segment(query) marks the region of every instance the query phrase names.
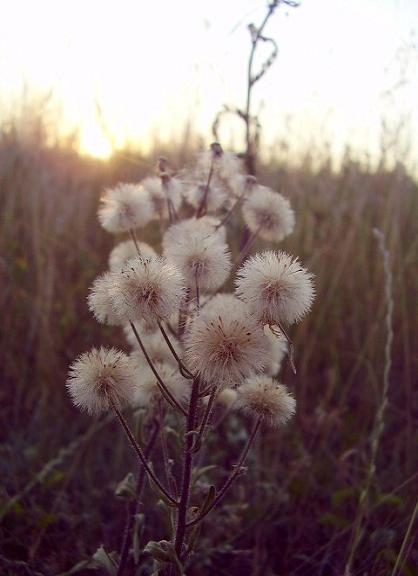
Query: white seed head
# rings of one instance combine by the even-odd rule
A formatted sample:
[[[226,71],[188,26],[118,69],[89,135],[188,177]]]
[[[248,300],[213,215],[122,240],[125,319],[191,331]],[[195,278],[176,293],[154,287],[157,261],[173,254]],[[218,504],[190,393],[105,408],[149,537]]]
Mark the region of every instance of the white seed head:
[[[235,386],[241,383],[243,379],[254,371],[261,370],[267,361],[268,345],[264,332],[246,307],[239,306],[232,308],[221,303],[217,306],[212,306],[207,312],[204,308],[201,315],[194,319],[186,336],[185,345],[187,365],[192,372],[199,373],[204,381],[211,385],[215,385],[220,387]]]
[[[128,261],[121,271],[113,273],[114,282],[110,289],[110,295],[113,301],[113,310],[123,323],[134,322],[139,319],[149,323],[162,320],[167,320],[174,312],[179,305],[184,292],[184,280],[178,269],[161,257],[157,257],[150,260],[144,259],[138,257]]]
[[[275,427],[285,424],[292,416],[295,412],[296,402],[285,386],[279,383],[271,377],[265,375],[251,376],[237,390],[237,399],[234,407],[247,413],[254,417],[261,417],[264,423],[270,426]]]
[[[138,257],[138,252],[133,241],[131,239],[118,244],[111,252],[109,258],[109,267],[111,271],[120,271],[121,269],[126,263],[130,259]],[[142,257],[149,259],[157,256],[156,251],[151,246],[144,242],[139,242],[138,245]]]
[[[90,288],[90,292],[87,299],[89,309],[94,315],[97,321],[104,324],[115,325],[120,325],[121,323],[119,316],[114,313],[113,306],[113,301],[110,288],[114,286],[114,275],[110,272],[106,272],[97,277]]]
[[[260,321],[264,324],[274,325],[279,323],[292,324],[301,320],[311,307],[314,299],[313,275],[306,271],[300,264],[298,260],[281,251],[265,251],[248,259],[238,271],[236,281],[236,295],[247,303]]]
[[[244,220],[250,230],[258,233],[259,237],[267,241],[278,242],[282,240],[293,231],[295,222],[295,216],[288,200],[280,194],[264,186],[256,186],[252,193],[245,201],[242,208],[242,212]]]
[[[163,398],[157,379],[153,372],[149,366],[140,362],[136,364],[135,373],[135,390],[132,401],[133,407],[144,407],[148,408]],[[172,364],[158,363],[154,365],[162,380],[175,399],[182,404],[186,403],[190,394],[190,386],[189,381],[180,374],[177,368],[173,368]],[[136,362],[138,356],[135,356],[132,362]]]
[[[193,287],[197,284],[202,290],[213,290],[221,286],[228,276],[231,268],[231,257],[226,243],[222,241],[220,235],[210,230],[211,226],[204,221],[201,225],[200,220],[192,219],[176,224],[169,228],[163,239],[163,248],[165,257],[180,269],[189,286]]]
[[[183,183],[178,179],[167,175],[163,178],[154,176],[146,178],[141,183],[143,187],[149,195],[154,211],[155,215],[162,219],[169,219],[170,213],[173,216],[178,213],[181,207],[183,199]]]
[[[217,395],[216,400],[217,403],[222,405],[227,408],[229,408],[233,406],[237,398],[237,392],[235,389],[229,388],[225,388]]]
[[[132,401],[135,386],[133,366],[129,358],[124,353],[113,348],[99,348],[83,354],[71,365],[66,385],[73,402],[76,406],[92,415],[98,414],[111,408],[112,403],[119,409]]]
[[[101,199],[101,204],[98,211],[99,220],[104,229],[112,233],[117,233],[124,232],[144,226],[149,222],[153,214],[153,208],[148,193],[137,184],[119,184],[115,188],[106,190]]]

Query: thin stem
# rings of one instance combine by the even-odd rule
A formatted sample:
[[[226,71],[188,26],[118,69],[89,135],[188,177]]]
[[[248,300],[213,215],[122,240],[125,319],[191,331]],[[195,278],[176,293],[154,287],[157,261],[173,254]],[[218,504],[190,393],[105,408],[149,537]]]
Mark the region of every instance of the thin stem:
[[[170,502],[177,507],[178,502],[172,497],[161,483],[153,471],[148,464],[146,460],[145,456],[135,438],[129,426],[124,417],[111,398],[110,402],[114,411],[118,418],[130,442],[140,461],[148,474],[154,483],[166,498]]]
[[[293,342],[286,331],[283,326],[280,322],[276,322],[281,332],[284,336],[289,346],[289,359],[290,365],[294,374],[296,374],[297,373],[295,364],[294,359],[294,346]],[[271,326],[270,329],[271,330],[274,335],[275,331]]]
[[[408,542],[415,520],[418,514],[418,499],[416,504],[409,523],[402,543],[401,548],[397,557],[395,565],[392,571],[391,576],[396,576],[398,570],[401,566],[401,560],[403,559],[402,565],[405,561],[407,557],[403,558],[407,542]]]
[[[147,362],[155,376],[160,389],[166,399],[171,405],[179,410],[182,414],[186,416],[187,414],[186,410],[183,408],[171,393],[161,378],[155,367],[144,346],[137,330],[134,324],[130,320],[130,324],[133,331],[136,339],[147,361]]]
[[[181,303],[179,312],[178,333],[180,339],[183,335],[186,327],[187,321],[188,310],[191,296],[190,288],[187,288],[185,297]]]
[[[141,464],[136,487],[136,500],[130,502],[127,506],[127,516],[123,541],[121,549],[119,565],[117,573],[117,576],[123,576],[128,558],[130,546],[134,515],[138,512],[140,500],[145,484],[146,471],[143,465]],[[152,433],[144,449],[144,456],[148,459],[155,444],[160,428],[160,422],[155,422]]]
[[[207,202],[207,198],[209,193],[209,189],[214,169],[215,154],[212,150],[212,159],[207,181],[205,187],[204,193],[201,201],[197,209],[196,214],[196,218],[199,218],[205,214],[206,210]]]
[[[212,413],[215,399],[218,392],[218,387],[213,387],[206,406],[200,427],[199,428],[198,434],[195,439],[192,450],[197,451],[200,447],[203,435],[204,435],[206,427],[208,424],[210,417]]]
[[[129,229],[129,233],[137,251],[139,257],[142,257],[142,254],[139,247],[138,241],[136,237],[135,231],[133,229]]]
[[[194,519],[186,524],[187,528],[194,526],[207,516],[212,509],[220,502],[236,478],[240,473],[252,444],[253,444],[255,438],[262,421],[261,415],[256,421],[241,455],[238,464],[235,466],[233,471],[225,482],[209,507]]]
[[[200,307],[200,297],[199,282],[198,271],[196,268],[195,275],[195,284],[196,300],[196,304],[197,310],[199,313]]]
[[[184,540],[187,526],[186,521],[187,512],[190,495],[190,489],[193,458],[193,438],[191,433],[194,429],[196,421],[196,414],[198,402],[199,388],[199,380],[195,379],[193,382],[188,414],[186,436],[184,451],[183,473],[180,500],[178,508],[177,525],[175,539],[175,550],[181,561]]]
[[[163,337],[169,348],[173,356],[177,362],[181,371],[182,375],[189,379],[193,379],[194,375],[188,370],[181,359],[178,355],[172,343],[161,322],[158,322],[158,325]]]

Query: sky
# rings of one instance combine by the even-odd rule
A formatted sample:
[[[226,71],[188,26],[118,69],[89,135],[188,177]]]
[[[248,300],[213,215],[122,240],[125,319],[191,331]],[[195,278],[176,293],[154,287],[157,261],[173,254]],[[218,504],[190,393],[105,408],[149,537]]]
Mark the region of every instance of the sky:
[[[250,46],[248,23],[261,23],[266,10],[267,1],[251,0],[160,0],[156,2],[140,0],[0,0],[2,18],[0,36],[0,113],[4,117],[19,106],[23,94],[51,94],[51,104],[60,110],[59,129],[63,133],[76,128],[79,133],[81,152],[105,158],[113,148],[129,142],[146,150],[157,139],[164,142],[175,140],[188,121],[194,131],[211,140],[211,124],[216,113],[224,104],[244,106],[247,62]],[[401,123],[406,124],[401,137],[412,142],[413,151],[418,151],[418,0],[301,0],[299,8],[291,9],[281,4],[264,32],[277,42],[279,54],[271,69],[254,88],[253,111],[259,113],[263,128],[264,151],[272,150],[279,140],[295,152],[329,144],[335,155],[341,155],[346,143],[360,154],[377,155],[380,147],[382,118],[392,131]],[[240,146],[242,133],[239,121],[225,123],[222,136]]]

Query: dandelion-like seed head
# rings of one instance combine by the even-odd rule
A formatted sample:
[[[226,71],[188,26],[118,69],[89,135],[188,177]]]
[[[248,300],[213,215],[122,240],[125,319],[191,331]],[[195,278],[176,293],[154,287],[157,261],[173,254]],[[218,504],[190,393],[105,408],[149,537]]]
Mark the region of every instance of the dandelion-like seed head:
[[[242,212],[244,220],[248,227],[252,232],[257,232],[260,237],[267,241],[278,242],[282,240],[293,231],[295,222],[295,216],[288,200],[278,193],[264,186],[256,186],[252,193],[245,201],[242,208]]]
[[[247,303],[257,317],[263,324],[276,325],[281,323],[290,324],[300,321],[310,309],[314,299],[313,275],[306,271],[300,264],[298,260],[281,251],[265,251],[248,259],[237,273],[236,286],[236,295]]]
[[[98,414],[109,409],[113,404],[119,409],[132,401],[135,386],[133,366],[129,358],[124,353],[113,348],[99,348],[83,354],[71,365],[67,381],[67,388],[73,402],[76,406],[92,415]]]
[[[98,217],[101,224],[106,230],[112,233],[119,233],[145,226],[151,220],[153,213],[153,208],[148,194],[143,188],[136,184],[123,183],[125,184],[118,184],[115,188],[106,190],[101,199],[101,203],[98,212]]]
[[[188,188],[186,198],[190,205],[196,208],[200,206],[202,201],[206,196],[206,206],[207,212],[214,213],[224,207],[227,201],[228,197],[224,188],[216,183],[212,183],[209,187],[208,191],[206,191],[206,184],[200,183],[201,184],[192,183]]]
[[[179,268],[186,279],[188,285],[193,287],[197,284],[202,290],[212,290],[222,285],[228,276],[231,268],[231,256],[225,243],[220,235],[213,231],[212,226],[205,220],[201,226],[200,220],[192,219],[173,225],[166,233],[163,239],[163,249],[168,261],[172,262]]]
[[[111,289],[114,285],[114,275],[110,272],[105,272],[95,280],[90,288],[90,292],[87,299],[89,308],[98,322],[111,325],[120,325],[121,322],[119,316],[114,313],[113,306],[113,301],[110,293]]]
[[[264,375],[258,375],[248,378],[237,390],[237,399],[234,406],[237,410],[242,410],[254,417],[261,417],[263,422],[272,427],[276,427],[285,424],[292,416],[295,412],[296,402],[285,386],[279,383],[271,377]]]
[[[189,367],[192,371],[200,374],[203,380],[209,384],[221,387],[230,386],[237,386],[243,379],[254,371],[261,370],[267,361],[268,345],[262,329],[245,305],[232,308],[221,303],[217,306],[211,306],[209,310],[203,309],[202,314],[194,319],[186,336],[185,342],[186,358]]]
[[[130,259],[138,257],[138,252],[135,245],[131,239],[118,244],[111,252],[109,258],[109,267],[111,271],[120,271]],[[157,256],[157,254],[151,246],[144,242],[138,242],[139,250],[143,258],[149,259]]]
[[[184,290],[184,280],[178,269],[160,256],[149,260],[138,257],[127,262],[120,272],[114,274],[114,283],[110,290],[110,294],[113,301],[113,310],[125,324],[130,321],[134,322],[138,319],[150,323],[168,319],[178,307],[182,298]]]

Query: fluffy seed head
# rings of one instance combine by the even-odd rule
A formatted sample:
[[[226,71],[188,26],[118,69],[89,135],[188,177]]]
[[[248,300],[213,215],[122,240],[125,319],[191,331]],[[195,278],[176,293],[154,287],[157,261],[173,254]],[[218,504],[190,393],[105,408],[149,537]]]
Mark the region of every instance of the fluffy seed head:
[[[284,385],[280,384],[273,378],[263,375],[249,377],[237,390],[238,395],[236,400],[235,407],[244,411],[255,417],[261,417],[263,421],[270,426],[275,427],[285,424],[295,412],[296,404],[295,400]]]
[[[124,323],[141,319],[148,323],[152,323],[158,320],[167,320],[179,306],[184,290],[184,280],[178,269],[163,258],[157,257],[150,260],[144,259],[138,257],[127,262],[120,272],[113,273],[114,281],[109,291],[111,297],[113,301],[113,309],[115,313]]]
[[[266,251],[249,258],[240,269],[237,274],[236,285],[236,295],[248,304],[259,320],[264,324],[274,325],[280,323],[291,324],[299,321],[310,309],[314,298],[313,275],[306,271],[300,264],[298,260],[281,251]]]
[[[138,253],[134,243],[131,239],[118,244],[111,252],[109,258],[109,267],[111,271],[120,271],[129,259],[138,257]],[[139,242],[138,245],[142,257],[148,259],[157,256],[156,252],[151,246],[144,242]]]
[[[117,233],[124,232],[144,226],[149,222],[153,214],[153,208],[148,193],[142,188],[135,184],[118,184],[115,188],[106,190],[101,199],[101,204],[98,211],[98,217],[101,224],[106,230],[112,233]]]
[[[211,226],[204,221],[202,226],[200,220],[192,219],[173,225],[166,233],[163,240],[164,255],[179,268],[186,279],[189,286],[195,287],[196,281],[202,290],[212,290],[222,285],[228,276],[231,268],[231,257],[226,243],[221,240],[221,236],[211,230]]]
[[[198,372],[206,383],[223,387],[228,386],[237,386],[243,379],[254,371],[261,370],[267,360],[268,345],[262,329],[245,305],[232,308],[221,303],[217,306],[213,306],[208,310],[203,309],[202,314],[193,321],[186,337],[185,345],[188,367],[194,372]]]
[[[76,406],[92,415],[100,413],[109,409],[113,403],[118,409],[131,402],[135,387],[133,366],[129,358],[124,353],[113,348],[99,348],[83,354],[71,365],[66,385],[73,402]]]
[[[264,186],[256,186],[251,195],[245,201],[242,208],[242,212],[245,222],[250,230],[257,233],[263,239],[267,241],[278,242],[282,240],[292,232],[295,224],[295,216],[288,200],[278,193]]]
[[[111,272],[104,273],[95,280],[90,288],[90,292],[87,299],[89,309],[94,315],[97,321],[104,324],[115,325],[119,325],[121,322],[119,316],[116,315],[113,309],[113,301],[109,290],[114,286],[114,278]]]

